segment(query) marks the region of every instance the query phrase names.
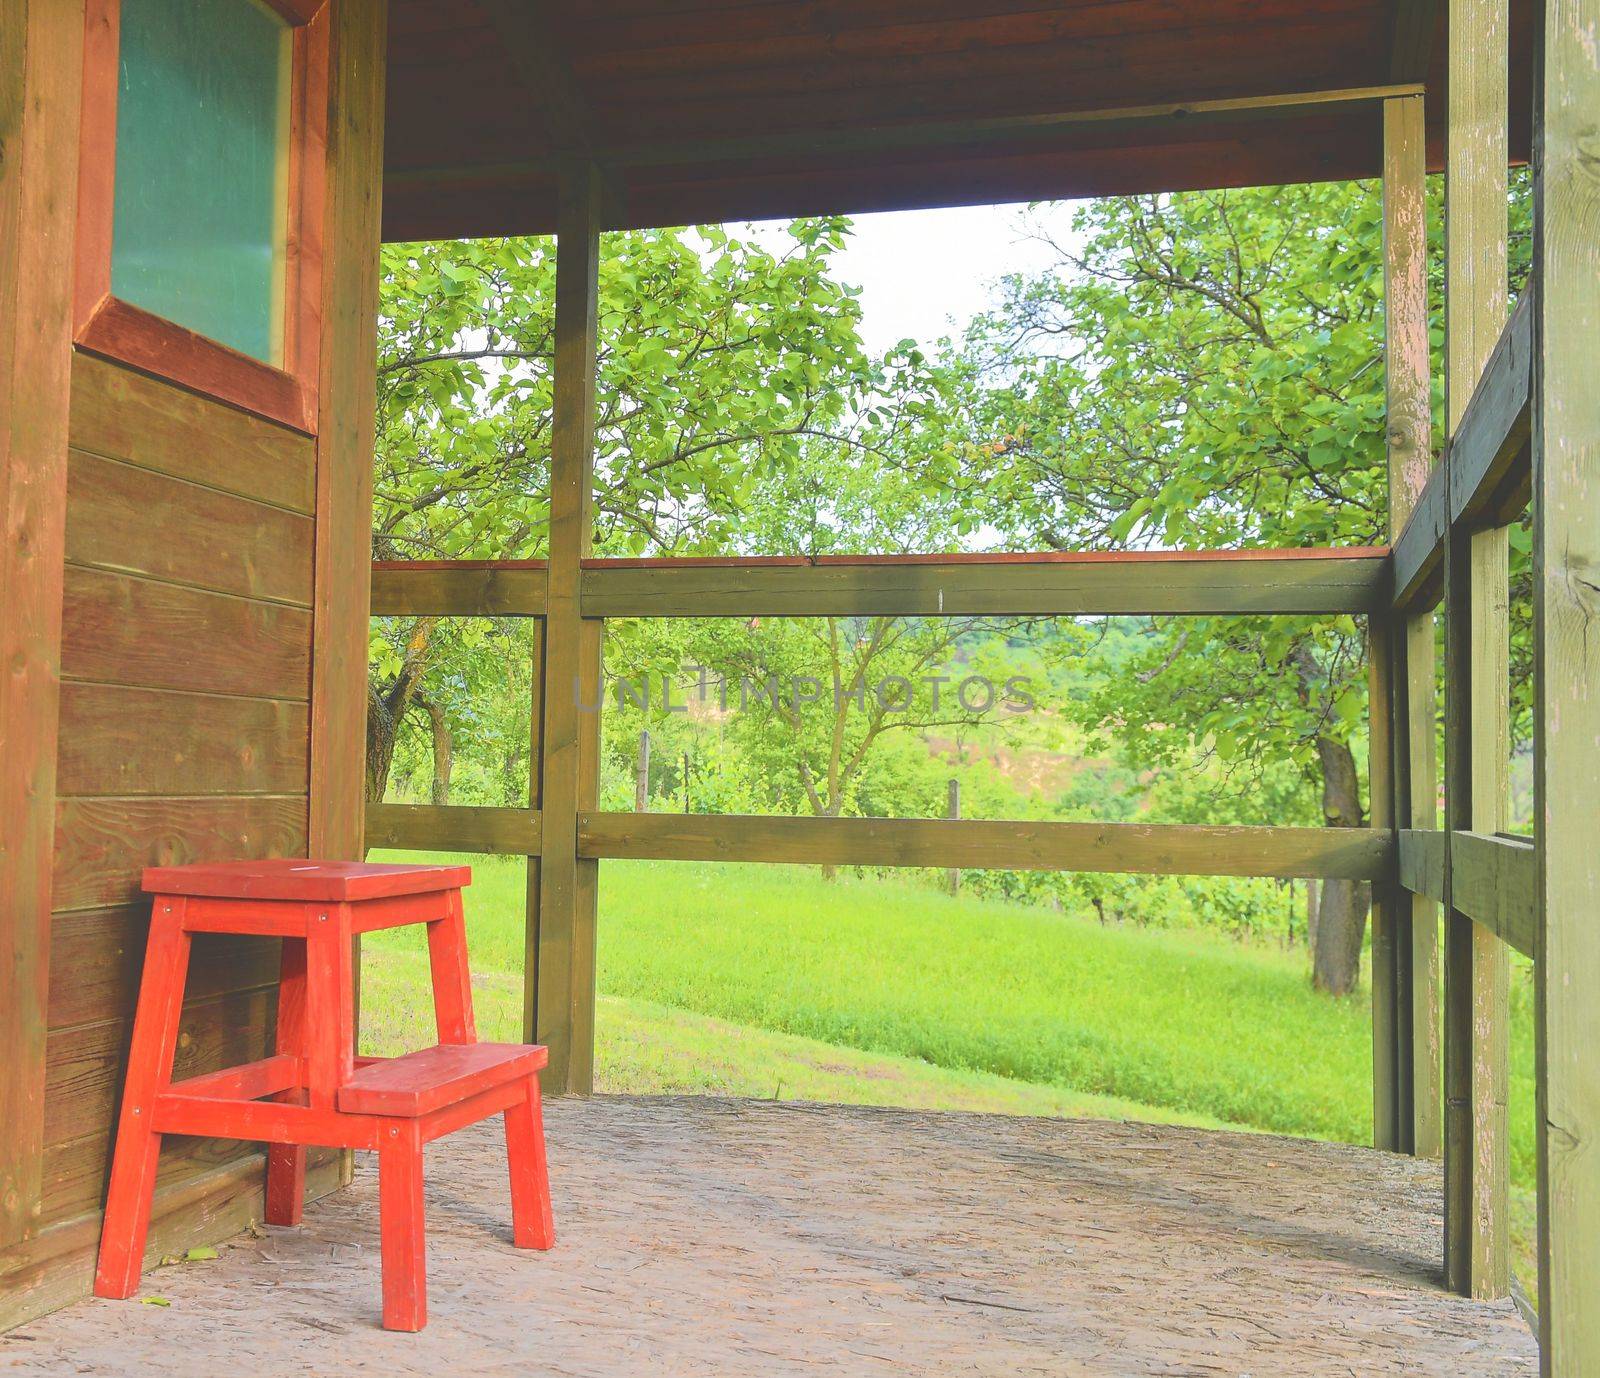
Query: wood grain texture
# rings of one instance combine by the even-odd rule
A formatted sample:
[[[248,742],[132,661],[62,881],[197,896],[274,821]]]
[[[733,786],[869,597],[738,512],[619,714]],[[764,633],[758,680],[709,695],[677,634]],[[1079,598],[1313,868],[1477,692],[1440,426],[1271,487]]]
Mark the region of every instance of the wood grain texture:
[[[311,615],[307,610],[227,596],[101,571],[69,567],[64,580],[62,671],[69,678],[142,687],[270,697],[304,702],[310,693]]]
[[[590,1090],[574,1073],[593,1054],[577,1050],[578,1039],[592,1034],[593,1002],[594,885],[577,853],[577,815],[592,787],[585,775],[593,758],[582,743],[599,732],[599,712],[579,708],[598,701],[583,690],[599,684],[599,628],[585,632],[580,563],[592,547],[597,305],[601,180],[593,165],[584,165],[565,178],[558,243],[551,474],[550,551],[544,643],[540,800],[542,833],[538,900],[530,914],[538,963],[524,977],[535,984],[536,1041],[551,1050],[546,1084],[553,1093]]]
[[[145,1257],[146,1269],[164,1257],[235,1234],[262,1219],[263,1177],[259,1152],[249,1152],[213,1170],[157,1185]],[[0,1331],[89,1296],[101,1226],[99,1205],[47,1227],[20,1248],[0,1257]],[[318,1196],[339,1185],[339,1156],[314,1151],[308,1171],[307,1195]]]
[[[1506,538],[1503,531],[1474,532],[1451,524],[1444,545],[1446,674],[1445,815],[1447,860],[1444,978],[1444,1073],[1445,1275],[1450,1288],[1482,1299],[1504,1296],[1509,1289],[1507,1084],[1508,1080],[1507,951],[1497,938],[1452,905],[1453,843],[1450,832],[1502,830],[1507,803],[1508,731]],[[1507,320],[1507,12],[1502,0],[1450,0],[1446,213],[1446,404],[1449,435],[1453,440]],[[1445,480],[1457,461],[1447,452]]]
[[[1397,833],[1397,850],[1402,884],[1415,894],[1442,902],[1445,896],[1446,840],[1442,832],[1430,829],[1400,829]]]
[[[542,560],[536,568],[510,567],[504,564],[481,568],[441,567],[420,562],[406,566],[393,561],[373,564],[371,612],[373,616],[536,616],[545,613],[546,574]]]
[[[333,8],[327,134],[326,222],[320,296],[322,308],[316,496],[317,522],[311,693],[310,845],[315,855],[328,859],[361,860],[367,699],[366,688],[371,566],[372,476],[376,397],[376,329],[388,0],[343,0]]]
[[[86,1024],[132,1019],[151,912],[147,897],[133,903],[109,908],[76,911],[57,915],[52,926],[52,976],[48,1024],[52,1032]],[[237,990],[258,988],[277,976],[279,943],[275,940],[199,934],[192,941],[190,970],[186,993],[190,1001],[199,1001]]]
[[[208,590],[310,607],[314,526],[310,518],[166,477],[76,450],[70,457],[66,541],[67,560],[82,566],[134,574]]]
[[[72,368],[71,437],[74,448],[309,516],[315,509],[315,442],[306,436],[185,391],[106,360],[82,353],[75,355]]]
[[[66,799],[58,804],[55,855],[55,908],[63,910],[132,904],[140,899],[139,877],[142,867],[251,856],[304,856],[306,852],[307,806],[304,796],[190,797],[186,798]]]
[[[0,635],[0,1019],[0,1240],[0,1249],[30,1235],[39,1223],[50,897],[50,858],[55,776],[72,321],[72,264],[84,27],[82,3],[0,0],[0,238]]]
[[[290,701],[155,690],[70,681],[62,685],[58,791],[61,796],[83,796],[295,794],[305,792],[308,769],[308,710],[305,704]]]
[[[539,811],[513,807],[368,804],[366,808],[367,843],[370,847],[409,850],[445,850],[491,855],[537,856],[541,847],[541,817]]]
[[[736,563],[671,563],[584,569],[582,580],[584,615],[598,617],[898,615],[1075,615],[1161,613],[1365,613],[1387,596],[1384,553],[1335,554],[1252,552],[1248,560],[1233,555],[1011,562],[942,560],[793,563],[743,561]]]
[[[1451,896],[1454,907],[1523,955],[1534,957],[1536,883],[1534,846],[1530,840],[1472,832],[1455,832],[1450,839]]]
[[[1384,177],[1386,424],[1390,540],[1398,538],[1426,486],[1433,463],[1427,256],[1426,138],[1423,99],[1417,97],[1386,101]],[[1437,914],[1425,898],[1403,891],[1386,897],[1379,911],[1393,932],[1385,946],[1395,974],[1391,1003],[1394,1049],[1384,1060],[1393,1077],[1394,1147],[1423,1156],[1437,1155],[1441,1109],[1439,1072]],[[1434,826],[1417,818],[1435,807],[1434,647],[1432,617],[1395,613],[1387,620],[1392,692],[1385,699],[1371,698],[1374,713],[1388,711],[1392,726],[1392,824],[1407,827]],[[1432,37],[1432,4],[1406,3],[1397,10],[1396,62],[1412,62]]]
[[[1373,878],[1392,862],[1393,835],[1373,829],[1298,828],[950,820],[605,813],[580,814],[578,846],[586,857],[903,866],[974,869],[1063,870],[1141,874]]]
[[[1600,108],[1600,2],[1567,0],[1545,8],[1541,84],[1536,111],[1540,174],[1535,181],[1536,309],[1533,334],[1534,564],[1536,718],[1534,726],[1538,913],[1536,932],[1536,1067],[1540,1197],[1539,1214],[1541,1363],[1545,1374],[1568,1378],[1600,1371],[1600,1054],[1600,1005],[1593,982],[1600,965],[1600,792],[1596,788],[1600,711],[1600,393],[1594,381],[1600,335],[1600,146],[1596,118]]]

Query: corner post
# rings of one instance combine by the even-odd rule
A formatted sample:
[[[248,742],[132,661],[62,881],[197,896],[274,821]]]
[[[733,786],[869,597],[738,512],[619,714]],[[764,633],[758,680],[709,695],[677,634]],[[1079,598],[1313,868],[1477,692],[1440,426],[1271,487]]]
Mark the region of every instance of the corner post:
[[[581,562],[591,549],[597,343],[598,251],[603,182],[596,165],[582,162],[562,175],[558,221],[549,559],[543,672],[540,804],[543,828],[535,910],[529,916],[537,967],[525,973],[534,993],[534,1036],[551,1050],[545,1085],[554,1092],[592,1090],[597,862],[578,858],[578,812],[594,806],[597,784],[601,642],[602,623],[582,616],[580,593]]]
[[[1504,528],[1477,532],[1452,523],[1445,544],[1446,692],[1446,895],[1444,1078],[1445,1271],[1449,1287],[1477,1298],[1499,1298],[1509,1292],[1508,1197],[1508,950],[1497,936],[1452,907],[1452,832],[1467,830],[1495,832],[1506,828],[1509,725],[1507,538]],[[1505,323],[1507,312],[1508,20],[1506,0],[1450,0],[1446,205],[1447,420],[1450,434],[1456,431]]]
[[[0,1249],[32,1235],[38,1227],[42,1185],[48,984],[60,669],[78,154],[85,17],[82,4],[0,0],[0,229],[0,680],[0,1190]]]
[[[1600,963],[1600,798],[1595,786],[1600,740],[1600,390],[1595,387],[1595,359],[1600,350],[1600,174],[1600,58],[1594,43],[1600,28],[1600,0],[1565,0],[1561,5],[1543,4],[1535,87],[1535,230],[1532,410],[1536,714],[1535,759],[1537,902],[1535,938],[1539,1268],[1539,1320],[1542,1374],[1568,1378],[1600,1372],[1600,1001],[1594,986]]]
[[[1428,316],[1426,153],[1423,96],[1390,99],[1384,103],[1383,193],[1385,277],[1386,426],[1390,541],[1397,540],[1426,485],[1432,463],[1431,365]],[[1439,1014],[1438,920],[1436,906],[1427,897],[1397,890],[1394,898],[1395,1143],[1389,1146],[1421,1156],[1439,1156],[1441,1112]],[[1393,685],[1394,821],[1399,828],[1437,828],[1435,744],[1435,630],[1432,612],[1403,616],[1390,627]]]

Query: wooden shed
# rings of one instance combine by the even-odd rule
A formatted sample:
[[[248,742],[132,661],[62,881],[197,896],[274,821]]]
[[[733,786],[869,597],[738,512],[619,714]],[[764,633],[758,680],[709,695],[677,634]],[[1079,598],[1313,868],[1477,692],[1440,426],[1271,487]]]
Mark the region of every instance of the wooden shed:
[[[1600,764],[1600,503],[1599,0],[589,0],[0,0],[0,1179],[0,1330],[87,1294],[146,922],[137,878],[150,863],[272,855],[359,859],[365,845],[470,847],[529,855],[527,1031],[551,1047],[550,1090],[590,1089],[596,870],[610,856],[1359,877],[1374,881],[1374,1105],[1379,1149],[1444,1159],[1446,1280],[1452,1290],[1487,1298],[1506,1292],[1505,945],[1535,959],[1539,991],[1540,1333],[1545,1372],[1576,1376],[1600,1369],[1600,857],[1594,773]],[[598,236],[613,228],[1379,176],[1385,190],[1392,547],[1122,561],[939,558],[707,565],[589,559]],[[542,695],[528,810],[363,808],[367,627],[373,613],[518,614],[541,620],[542,685],[594,684],[606,616],[1134,612],[1353,614],[1367,618],[1373,659],[1373,827],[1351,838],[1314,830],[650,817],[596,812],[594,695]],[[370,564],[374,347],[379,241],[555,232],[559,245],[551,558],[513,568]],[[1504,762],[1505,529],[1532,501],[1536,549],[1537,834],[1507,837],[1494,783]],[[197,1073],[271,1052],[278,954],[270,939],[197,945],[179,1061]],[[184,1139],[163,1159],[152,1251],[228,1237],[260,1214],[260,1146]],[[1448,448],[1435,464],[1431,438],[1424,179],[1448,172]],[[1505,169],[1532,158],[1538,205],[1533,284],[1507,318]],[[1441,603],[1447,641],[1445,819],[1434,817],[1433,631]],[[349,1162],[330,1150],[312,1165],[314,1193],[348,1181]]]

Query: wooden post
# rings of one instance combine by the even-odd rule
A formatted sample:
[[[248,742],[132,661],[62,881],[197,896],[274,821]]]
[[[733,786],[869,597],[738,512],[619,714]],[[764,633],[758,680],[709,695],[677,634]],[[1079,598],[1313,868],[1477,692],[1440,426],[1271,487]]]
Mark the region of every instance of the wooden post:
[[[1428,306],[1424,99],[1417,95],[1384,102],[1384,197],[1386,402],[1390,539],[1397,539],[1426,485],[1432,463],[1431,373]],[[1396,1147],[1424,1157],[1439,1155],[1441,1110],[1439,1014],[1438,917],[1435,903],[1424,896],[1397,891],[1394,902]],[[1391,628],[1394,817],[1406,828],[1437,828],[1435,744],[1435,630],[1432,612],[1403,619]]]
[[[959,779],[952,778],[948,781],[947,794],[947,817],[952,820],[959,820],[961,816],[960,807],[960,788]],[[953,897],[959,895],[961,873],[959,869],[953,868],[947,871],[946,878],[949,892]]]
[[[1600,390],[1595,386],[1600,340],[1600,180],[1596,176],[1596,131],[1600,118],[1599,0],[1568,0],[1545,10],[1535,111],[1535,282],[1532,407],[1536,722],[1536,1062],[1539,1186],[1539,1316],[1542,1373],[1566,1378],[1600,1372],[1600,1001],[1595,985],[1600,966],[1600,796],[1594,784],[1600,764]]]
[[[82,5],[0,0],[0,186],[0,1024],[0,1248],[34,1233],[39,1217],[44,1129],[48,971],[55,802],[72,327],[72,294],[84,21]]]
[[[591,549],[599,231],[602,179],[593,164],[581,164],[562,174],[558,224],[550,534],[544,656],[540,802],[542,837],[536,904],[529,917],[537,965],[524,976],[535,990],[535,1038],[548,1046],[550,1059],[544,1083],[553,1092],[591,1090],[593,1049],[596,862],[577,856],[577,813],[596,803],[598,752],[601,623],[583,618],[580,602],[580,563]]]
[[[649,772],[651,741],[649,731],[641,730],[639,740],[635,785],[635,811],[639,813],[649,812]]]
[[[1453,907],[1447,832],[1444,1069],[1445,1273],[1450,1288],[1479,1298],[1495,1298],[1509,1292],[1507,1093],[1508,1071],[1508,951],[1496,936]],[[1507,312],[1507,0],[1450,0],[1446,214],[1447,418],[1453,435],[1505,323]],[[1507,541],[1504,530],[1475,532],[1452,527],[1445,550],[1446,688],[1445,828],[1495,833],[1505,826],[1508,725]]]
[[[317,510],[314,581],[309,842],[312,857],[362,860],[375,428],[377,326],[388,0],[346,0],[332,9],[329,150],[318,399]]]
[[[1400,1094],[1401,1034],[1399,1019],[1399,909],[1398,858],[1371,887],[1371,982],[1372,1062],[1374,1147],[1386,1151],[1402,1150]],[[1390,618],[1375,611],[1368,619],[1369,703],[1369,827],[1387,831],[1393,828],[1392,645]]]

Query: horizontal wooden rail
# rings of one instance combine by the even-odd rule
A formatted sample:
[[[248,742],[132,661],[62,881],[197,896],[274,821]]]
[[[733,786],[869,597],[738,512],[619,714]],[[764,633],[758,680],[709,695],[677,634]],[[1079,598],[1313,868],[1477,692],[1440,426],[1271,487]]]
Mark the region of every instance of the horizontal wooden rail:
[[[579,852],[586,857],[1156,874],[1374,879],[1392,862],[1393,835],[1383,830],[1355,829],[946,820],[605,813],[579,815]]]
[[[1450,857],[1453,907],[1496,934],[1512,948],[1533,958],[1536,920],[1536,878],[1534,844],[1526,839],[1459,831],[1452,834]]]
[[[930,616],[1067,616],[1133,614],[1362,614],[1384,605],[1387,595],[1387,549],[1367,548],[1183,552],[1047,553],[887,556],[589,559],[582,562],[581,611],[588,617],[717,617],[897,615]],[[487,562],[377,562],[373,568],[373,615],[538,616],[544,613],[546,576],[543,561]]]
[[[460,851],[496,855],[539,855],[541,848],[541,818],[537,810],[511,807],[411,805],[368,803],[366,814],[366,840],[369,847],[415,850]]]
[[[1517,951],[1533,957],[1535,898],[1534,844],[1528,839],[1460,831],[1447,834],[1441,831],[1403,830],[1397,834],[1400,882],[1406,889],[1442,903],[1446,898],[1445,876],[1448,855],[1452,907],[1492,931]]]
[[[432,561],[381,561],[373,564],[371,614],[377,616],[542,616],[545,607],[547,575],[544,561],[460,562]]]
[[[1234,552],[1207,554],[1142,553],[1114,556],[950,557],[871,560],[612,562],[584,566],[581,603],[585,615],[600,617],[701,617],[903,615],[912,616],[1068,616],[1134,614],[1324,614],[1368,612],[1382,601],[1387,552],[1364,548],[1350,551]]]
[[[1501,525],[1513,520],[1528,503],[1531,490],[1530,426],[1533,290],[1526,291],[1505,327],[1448,448],[1447,460],[1437,465],[1394,549],[1394,600],[1396,607],[1414,611],[1431,606],[1442,596],[1442,555],[1448,527],[1463,521],[1475,526]]]
[[[1397,832],[1399,875],[1401,885],[1411,892],[1442,903],[1445,898],[1446,835],[1441,831],[1406,829]]]

